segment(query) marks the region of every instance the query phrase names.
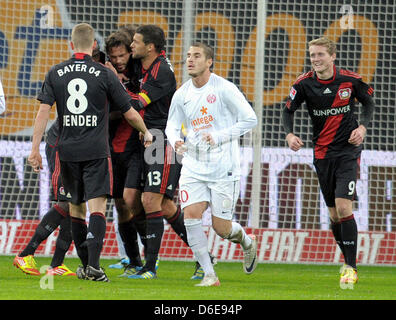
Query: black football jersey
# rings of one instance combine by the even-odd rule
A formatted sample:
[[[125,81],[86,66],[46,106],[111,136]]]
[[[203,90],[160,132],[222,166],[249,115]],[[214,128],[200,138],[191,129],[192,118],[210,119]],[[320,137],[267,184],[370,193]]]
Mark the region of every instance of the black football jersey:
[[[138,75],[140,86],[140,93],[134,98],[139,102],[139,106],[143,107],[141,114],[148,129],[154,128],[158,129],[165,130],[171,101],[172,97],[176,90],[176,79],[171,64],[165,56],[165,52],[162,52],[151,65],[147,71],[143,69],[140,63],[135,63],[132,72]]]
[[[101,64],[93,61],[89,55],[77,53],[70,59],[52,67],[47,74],[41,90],[38,96],[38,100],[51,106],[55,103],[59,120],[60,133],[58,143],[60,160],[77,162],[110,157],[108,130],[109,118],[109,102],[122,113],[127,112],[131,106],[131,98],[124,87],[113,72]]]
[[[373,89],[367,84],[363,82],[361,76],[356,73],[342,69],[334,68],[334,73],[333,78],[326,80],[322,80],[317,77],[315,72],[311,71],[300,76],[293,85],[285,106],[289,112],[293,112],[299,108],[304,101],[305,101],[313,126],[313,135],[314,155],[315,159],[320,159],[329,158],[342,155],[350,155],[353,157],[359,157],[363,145],[355,146],[347,142],[351,133],[359,125],[355,113],[356,103],[356,99],[363,104],[369,103],[373,94]]]
[[[141,142],[139,138],[139,132],[134,128],[126,121],[124,117],[123,117],[109,121],[109,125],[110,143],[110,147],[111,151],[115,153],[132,152],[140,148]],[[126,88],[129,95],[134,98],[138,99],[137,95],[140,89],[136,74],[127,72],[129,70],[133,70],[133,65],[141,62],[132,58],[132,55],[128,62],[127,68],[124,72],[125,76],[130,78],[122,82]],[[113,111],[113,107],[110,105],[110,111]],[[136,109],[139,111],[139,108]]]

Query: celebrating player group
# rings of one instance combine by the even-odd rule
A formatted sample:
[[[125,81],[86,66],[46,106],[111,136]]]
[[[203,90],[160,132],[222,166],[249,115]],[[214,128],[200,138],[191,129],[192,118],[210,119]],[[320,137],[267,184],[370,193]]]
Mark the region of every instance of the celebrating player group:
[[[208,252],[208,240],[202,225],[203,214],[210,205],[212,227],[218,236],[240,245],[244,253],[243,270],[247,275],[253,273],[258,263],[256,235],[248,233],[233,217],[240,190],[239,139],[257,125],[257,118],[251,106],[237,86],[213,72],[214,49],[204,42],[193,43],[188,50],[185,63],[190,80],[178,85],[172,67],[165,53],[166,40],[163,29],[155,25],[126,25],[110,35],[105,44],[107,62],[94,37],[95,31],[88,23],[74,25],[71,36],[72,58],[50,68],[38,97],[40,107],[35,120],[29,163],[37,173],[43,168],[39,147],[45,132],[51,108],[56,103],[57,119],[47,134],[46,157],[50,168],[53,206],[42,219],[27,247],[14,258],[14,265],[27,274],[40,275],[34,259],[35,250],[60,225],[60,230],[53,259],[46,273],[57,276],[76,276],[80,279],[109,282],[109,278],[99,263],[106,231],[106,203],[114,198],[121,246],[127,257],[121,277],[144,280],[157,278],[160,248],[164,229],[164,219],[191,250],[197,260],[192,279],[200,279],[196,286],[220,286],[219,276],[213,269],[217,259]],[[364,138],[374,110],[373,90],[355,73],[335,67],[336,44],[326,38],[319,38],[307,44],[313,70],[300,76],[293,85],[282,112],[287,144],[295,153],[305,144],[293,131],[293,114],[305,101],[313,125],[314,163],[320,184],[330,215],[333,234],[345,258],[345,263],[341,270],[340,283],[355,284],[357,280],[356,254],[357,250],[357,228],[352,212],[360,155]],[[81,264],[74,273],[64,263],[64,257],[73,241]],[[362,103],[363,110],[360,124],[355,115],[355,98]],[[138,236],[144,247],[144,261],[140,255]],[[173,201],[177,187],[179,201]],[[91,215],[86,223],[86,207]]]

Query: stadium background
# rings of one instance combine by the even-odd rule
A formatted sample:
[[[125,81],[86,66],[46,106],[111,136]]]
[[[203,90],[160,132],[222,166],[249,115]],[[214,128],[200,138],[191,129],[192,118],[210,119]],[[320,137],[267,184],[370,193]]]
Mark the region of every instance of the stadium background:
[[[35,174],[25,162],[30,150],[30,138],[38,103],[35,98],[46,73],[52,65],[69,58],[71,51],[68,43],[72,26],[80,22],[92,23],[103,49],[103,40],[121,25],[132,23],[141,24],[152,23],[160,25],[167,34],[167,54],[173,64],[179,86],[186,78],[183,69],[183,54],[192,40],[207,41],[216,48],[215,72],[234,82],[243,91],[260,117],[260,127],[241,141],[242,166],[241,193],[235,217],[259,236],[259,261],[333,263],[340,262],[340,253],[331,235],[327,211],[320,193],[312,163],[310,122],[304,109],[296,113],[296,130],[305,142],[305,149],[297,153],[290,152],[286,147],[280,120],[280,110],[297,75],[310,70],[306,43],[312,39],[325,34],[338,42],[337,65],[358,72],[374,89],[377,108],[364,145],[354,211],[359,227],[359,261],[364,264],[396,264],[396,198],[395,102],[396,80],[395,1],[328,1],[324,4],[320,1],[223,1],[77,1],[56,0],[50,1],[0,1],[0,73],[6,97],[7,110],[0,118],[0,254],[15,254],[26,244],[39,220],[49,207],[48,197],[49,185],[48,170],[46,166],[40,175]],[[190,259],[191,253],[167,226],[160,255],[164,259]],[[217,237],[208,229],[210,249],[222,260],[239,260],[242,256],[239,248]],[[117,257],[117,245],[115,241],[112,204],[108,204],[108,229],[103,256]],[[36,252],[48,256],[53,250],[55,234]],[[76,255],[72,248],[68,254]]]

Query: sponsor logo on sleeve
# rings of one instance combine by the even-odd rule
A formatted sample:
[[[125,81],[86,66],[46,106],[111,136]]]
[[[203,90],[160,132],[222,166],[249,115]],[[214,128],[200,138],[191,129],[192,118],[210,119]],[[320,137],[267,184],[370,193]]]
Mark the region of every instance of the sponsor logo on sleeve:
[[[292,100],[294,100],[295,97],[297,93],[297,90],[293,87],[292,87],[289,95]]]

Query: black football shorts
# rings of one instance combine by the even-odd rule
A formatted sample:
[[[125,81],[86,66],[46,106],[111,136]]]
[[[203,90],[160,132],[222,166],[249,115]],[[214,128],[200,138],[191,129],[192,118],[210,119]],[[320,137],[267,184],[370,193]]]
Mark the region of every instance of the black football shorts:
[[[330,207],[335,207],[335,198],[341,198],[354,200],[356,195],[356,184],[358,176],[360,163],[360,158],[356,159],[352,159],[347,157],[335,157],[337,158],[321,159],[315,159],[314,164],[323,196],[327,206]]]
[[[112,153],[112,161],[114,178],[113,189],[113,198],[117,199],[119,198],[123,198],[123,192],[124,188],[128,188],[137,189],[143,191],[144,184],[143,179],[143,164],[142,160],[143,156],[144,148],[143,145],[140,150],[135,150],[132,152]]]
[[[50,145],[47,142],[45,149],[46,156],[49,169],[50,177],[50,201],[71,201],[71,195],[66,193],[64,188],[62,182],[60,171],[60,162],[59,158],[58,147]]]
[[[181,166],[171,145],[170,145],[165,138],[165,142],[163,146],[154,150],[149,148],[145,149],[144,158],[143,160],[144,192],[150,192],[164,194],[167,198],[172,199],[178,186],[182,164]]]
[[[111,158],[105,158],[78,162],[60,161],[61,165],[61,175],[65,191],[71,193],[71,202],[77,205],[85,201],[103,196],[112,196],[113,182],[113,176]]]

